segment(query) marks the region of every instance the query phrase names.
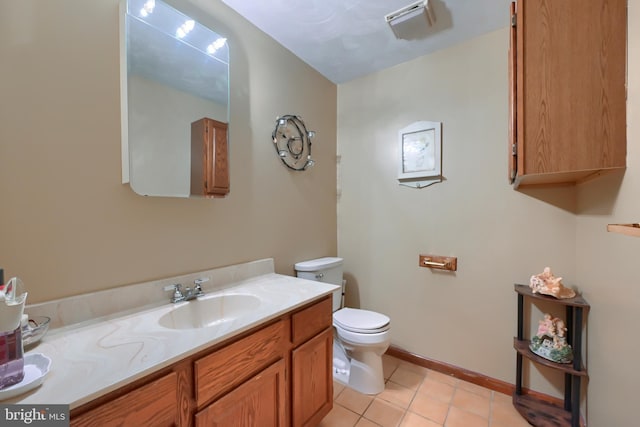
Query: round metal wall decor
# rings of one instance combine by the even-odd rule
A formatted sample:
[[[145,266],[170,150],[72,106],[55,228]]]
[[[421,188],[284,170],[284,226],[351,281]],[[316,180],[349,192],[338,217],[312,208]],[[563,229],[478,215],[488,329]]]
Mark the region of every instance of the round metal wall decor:
[[[301,117],[294,115],[285,115],[277,118],[275,128],[272,133],[272,140],[278,156],[285,165],[289,168],[296,171],[303,171],[313,166],[315,162],[311,157],[311,140],[315,135],[315,131],[308,131]]]

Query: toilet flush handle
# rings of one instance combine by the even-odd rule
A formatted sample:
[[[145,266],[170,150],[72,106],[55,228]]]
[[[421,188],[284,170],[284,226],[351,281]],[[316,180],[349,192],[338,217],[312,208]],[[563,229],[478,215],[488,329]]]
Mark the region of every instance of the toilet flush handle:
[[[317,279],[321,279],[325,276],[324,275],[323,273],[319,273],[315,275],[315,278]]]

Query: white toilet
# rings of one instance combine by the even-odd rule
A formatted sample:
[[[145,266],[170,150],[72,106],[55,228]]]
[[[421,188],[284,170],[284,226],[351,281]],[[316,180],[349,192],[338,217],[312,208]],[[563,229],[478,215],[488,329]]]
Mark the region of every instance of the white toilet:
[[[296,263],[295,268],[298,277],[310,280],[319,281],[339,285],[340,289],[333,293],[333,324],[334,328],[333,363],[334,379],[364,394],[376,394],[384,391],[384,380],[381,355],[388,349],[390,342],[390,319],[385,315],[372,311],[342,307],[345,283],[343,279],[343,258],[327,257],[317,259]]]

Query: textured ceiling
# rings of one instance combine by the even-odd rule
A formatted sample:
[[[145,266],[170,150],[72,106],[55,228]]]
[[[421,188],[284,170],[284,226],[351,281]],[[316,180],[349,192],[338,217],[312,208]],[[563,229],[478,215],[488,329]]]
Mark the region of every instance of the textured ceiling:
[[[411,0],[221,0],[333,82],[339,84],[359,77],[418,57],[508,25],[510,0],[429,0],[437,19],[434,26],[425,28],[424,34],[413,40],[396,39],[384,16],[415,2]]]

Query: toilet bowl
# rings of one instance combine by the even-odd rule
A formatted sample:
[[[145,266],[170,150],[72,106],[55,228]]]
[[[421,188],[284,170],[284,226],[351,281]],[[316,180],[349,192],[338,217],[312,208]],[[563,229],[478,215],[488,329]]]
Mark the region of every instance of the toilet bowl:
[[[376,394],[384,391],[384,378],[382,364],[382,356],[390,346],[390,319],[386,315],[372,311],[352,308],[342,308],[345,282],[342,278],[342,258],[327,257],[294,264],[298,277],[318,281],[340,285],[340,289],[333,293],[333,310],[334,342],[333,369],[334,379],[364,394]]]

